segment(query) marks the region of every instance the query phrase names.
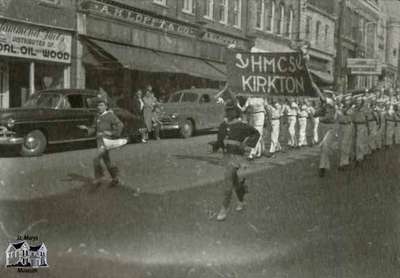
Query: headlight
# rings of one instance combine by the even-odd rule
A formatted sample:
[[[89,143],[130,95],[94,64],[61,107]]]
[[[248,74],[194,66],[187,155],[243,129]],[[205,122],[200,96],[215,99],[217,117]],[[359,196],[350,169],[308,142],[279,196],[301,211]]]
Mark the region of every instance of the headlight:
[[[15,125],[15,120],[11,118],[9,120],[8,118],[7,125],[10,129],[11,128]]]
[[[172,115],[171,113],[171,118],[174,119],[176,119],[178,115],[179,114],[174,113]]]

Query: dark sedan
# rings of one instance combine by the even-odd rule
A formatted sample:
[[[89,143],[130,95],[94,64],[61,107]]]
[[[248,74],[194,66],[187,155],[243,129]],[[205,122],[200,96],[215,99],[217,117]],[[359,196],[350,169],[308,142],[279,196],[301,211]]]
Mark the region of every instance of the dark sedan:
[[[41,155],[46,149],[49,144],[55,144],[96,140],[94,136],[88,136],[87,131],[77,127],[81,125],[92,125],[97,112],[96,106],[97,100],[100,96],[99,91],[80,89],[56,89],[37,92],[30,97],[23,107],[19,108],[4,109],[0,110],[0,145],[19,145],[21,156],[34,156]],[[112,105],[109,106],[121,120],[124,124],[124,129],[123,136],[133,139],[137,137],[140,120],[128,111]]]

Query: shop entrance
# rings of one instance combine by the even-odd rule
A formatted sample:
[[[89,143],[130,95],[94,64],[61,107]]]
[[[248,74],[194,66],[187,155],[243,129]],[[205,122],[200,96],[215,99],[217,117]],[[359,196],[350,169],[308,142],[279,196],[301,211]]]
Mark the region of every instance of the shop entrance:
[[[10,94],[9,107],[19,107],[23,105],[29,95],[29,77],[30,67],[29,63],[17,62],[9,62],[9,82]]]

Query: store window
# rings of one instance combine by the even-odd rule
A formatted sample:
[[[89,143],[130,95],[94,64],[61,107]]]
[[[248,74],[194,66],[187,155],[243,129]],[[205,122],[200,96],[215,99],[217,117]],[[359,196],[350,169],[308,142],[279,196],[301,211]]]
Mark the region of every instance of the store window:
[[[212,21],[213,17],[214,5],[214,0],[206,0],[205,9],[205,13],[204,17],[208,19],[211,19]]]
[[[56,65],[40,63],[35,63],[35,90],[56,89],[63,88],[64,80],[64,65]]]

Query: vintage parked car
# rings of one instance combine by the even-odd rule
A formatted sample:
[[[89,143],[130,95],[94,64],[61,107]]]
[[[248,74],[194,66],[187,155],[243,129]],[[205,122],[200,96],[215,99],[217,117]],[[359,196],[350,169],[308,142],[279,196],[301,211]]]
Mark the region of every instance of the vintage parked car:
[[[163,115],[161,118],[161,131],[172,130],[178,131],[181,137],[186,138],[191,137],[196,131],[203,130],[209,130],[217,128],[222,121],[224,116],[224,105],[218,104],[215,96],[218,92],[218,89],[212,89],[205,88],[201,89],[190,89],[178,91],[171,95],[166,103],[163,104]]]
[[[79,125],[92,125],[97,112],[97,100],[100,96],[98,91],[82,89],[56,89],[50,90],[40,91],[30,96],[26,103],[21,108],[0,109],[0,145],[19,145],[21,156],[37,156],[42,154],[46,149],[49,144],[70,143],[75,142],[95,140],[93,135],[88,135],[86,130],[78,128]],[[133,139],[138,135],[139,119],[128,111],[115,106],[109,102],[111,108],[121,120],[124,124],[123,136]]]

